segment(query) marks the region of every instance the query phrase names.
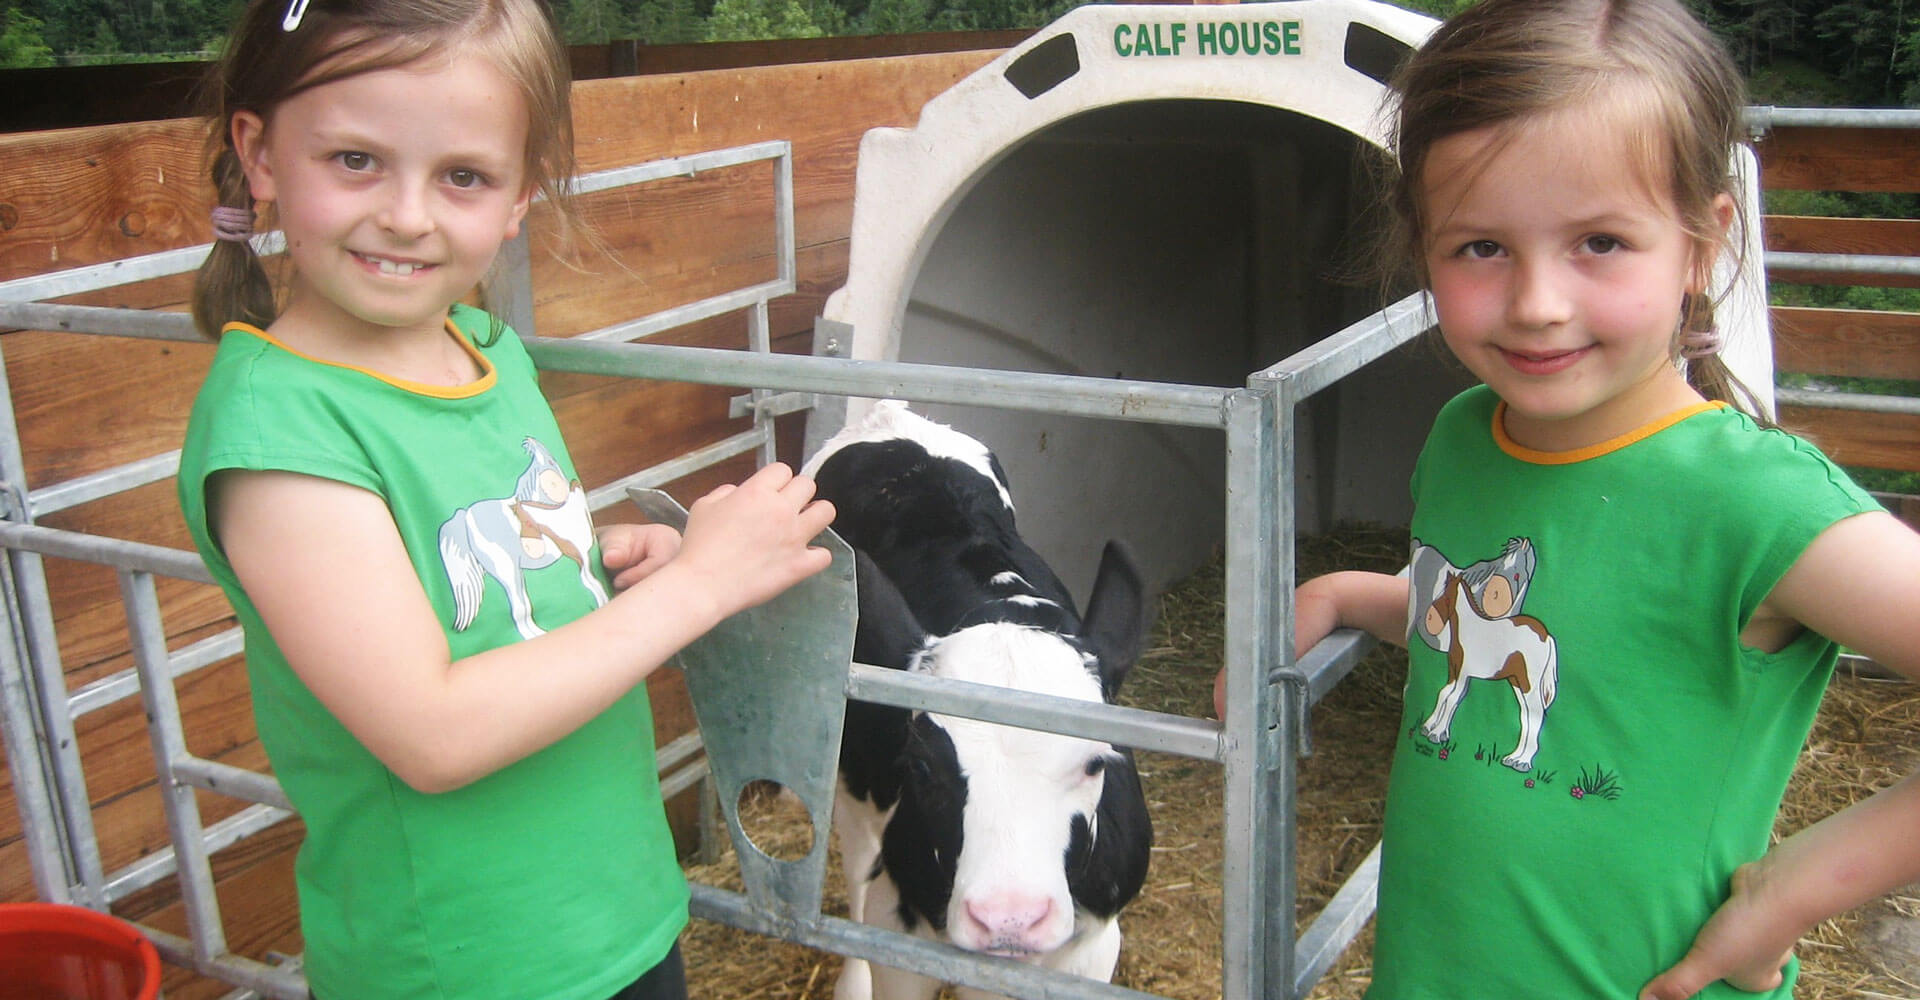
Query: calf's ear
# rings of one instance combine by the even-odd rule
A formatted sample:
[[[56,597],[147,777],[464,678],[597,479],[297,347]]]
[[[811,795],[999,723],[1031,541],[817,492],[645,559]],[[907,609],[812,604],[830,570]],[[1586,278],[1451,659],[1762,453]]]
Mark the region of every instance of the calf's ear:
[[[893,583],[863,551],[854,550],[858,613],[853,654],[855,661],[897,669],[904,669],[913,653],[923,644],[927,635]]]
[[[1082,639],[1098,657],[1103,693],[1110,701],[1143,650],[1149,625],[1147,603],[1140,573],[1127,545],[1113,538],[1105,546],[1082,622]]]

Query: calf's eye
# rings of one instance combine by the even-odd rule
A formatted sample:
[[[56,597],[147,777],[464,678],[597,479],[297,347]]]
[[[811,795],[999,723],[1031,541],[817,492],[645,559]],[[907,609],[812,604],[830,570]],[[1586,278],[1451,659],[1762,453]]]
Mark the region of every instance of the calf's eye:
[[[1104,770],[1106,766],[1106,759],[1102,757],[1095,757],[1086,764],[1084,771],[1086,776],[1091,777],[1100,775]]]

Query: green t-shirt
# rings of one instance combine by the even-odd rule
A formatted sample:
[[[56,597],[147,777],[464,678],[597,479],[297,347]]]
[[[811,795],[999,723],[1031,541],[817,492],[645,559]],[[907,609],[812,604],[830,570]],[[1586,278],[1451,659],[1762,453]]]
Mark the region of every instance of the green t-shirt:
[[[447,328],[473,353],[486,374],[472,385],[450,388],[410,384],[299,355],[256,329],[236,324],[225,332],[190,419],[178,481],[183,512],[205,561],[244,625],[257,729],[279,780],[309,829],[296,868],[307,973],[315,993],[330,1000],[481,998],[602,1000],[664,958],[686,920],[688,898],[660,801],[649,706],[640,686],[582,727],[552,745],[458,790],[427,796],[404,784],[340,725],[290,669],[209,533],[204,499],[207,476],[222,469],[291,471],[362,487],[385,500],[457,659],[556,628],[606,602],[606,587],[584,495],[524,347],[509,330],[490,347],[475,347],[471,331],[488,329],[486,314],[456,305]]]
[[[1532,453],[1503,438],[1492,391],[1477,386],[1444,408],[1415,469],[1407,699],[1388,791],[1372,1000],[1623,1000],[1683,956],[1701,926],[1726,897],[1734,868],[1763,854],[1782,795],[1838,653],[1828,639],[1807,631],[1774,654],[1742,646],[1738,632],[1809,543],[1834,522],[1878,506],[1811,445],[1719,405],[1702,405],[1579,453]],[[1701,997],[1754,996],[1717,983]],[[1791,997],[1791,975],[1773,997]]]

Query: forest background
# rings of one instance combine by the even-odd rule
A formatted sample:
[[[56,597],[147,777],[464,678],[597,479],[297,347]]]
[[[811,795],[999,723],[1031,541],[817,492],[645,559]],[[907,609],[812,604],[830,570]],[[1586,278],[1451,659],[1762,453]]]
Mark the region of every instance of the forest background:
[[[1920,0],[1848,0],[1685,0],[1726,42],[1747,75],[1752,103],[1788,107],[1920,107]],[[549,0],[570,45],[589,45],[629,39],[654,44],[1030,28],[1047,25],[1083,0]],[[0,69],[138,62],[210,60],[222,50],[226,29],[246,0],[0,0]],[[1920,219],[1920,194],[1860,194],[1768,190],[1765,211],[1771,215]],[[1920,312],[1920,289],[1832,285],[1786,285],[1775,282],[1769,292],[1776,304]],[[1869,488],[1920,495],[1920,474],[1850,469]],[[1832,388],[1920,397],[1920,383],[1846,379]],[[1471,5],[1474,0],[1395,0],[1399,5],[1443,17]]]

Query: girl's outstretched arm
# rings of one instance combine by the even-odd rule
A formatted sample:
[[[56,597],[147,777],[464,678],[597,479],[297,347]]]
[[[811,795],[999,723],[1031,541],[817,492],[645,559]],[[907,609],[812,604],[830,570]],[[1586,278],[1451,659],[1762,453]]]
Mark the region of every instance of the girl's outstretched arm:
[[[1295,637],[1296,659],[1336,629],[1344,627],[1361,628],[1382,641],[1405,646],[1407,634],[1408,581],[1404,577],[1365,571],[1341,571],[1310,579],[1295,590]],[[1217,673],[1214,685],[1215,717],[1224,719],[1225,671]]]
[[[1914,775],[1780,842],[1763,857],[1735,872],[1731,896],[1700,932],[1687,956],[1642,989],[1642,1000],[1684,1000],[1718,979],[1752,992],[1776,987],[1793,944],[1815,924],[1920,878],[1920,775]],[[1822,533],[1781,580],[1759,612],[1797,621],[1910,678],[1920,678],[1920,537],[1892,516],[1876,512],[1847,518]]]
[[[606,606],[537,638],[452,661],[444,634],[384,503],[374,494],[345,484],[291,473],[227,471],[210,484],[214,529],[242,584],[297,675],[347,728],[406,783],[426,793],[455,789],[540,749],[592,719],[694,638],[735,612],[760,603],[830,563],[830,553],[807,544],[833,520],[832,505],[813,499],[813,482],[777,464],[698,500],[691,509],[684,539],[671,559],[612,597]]]

